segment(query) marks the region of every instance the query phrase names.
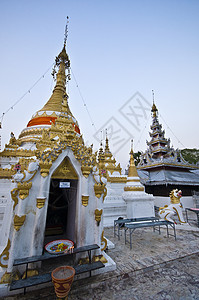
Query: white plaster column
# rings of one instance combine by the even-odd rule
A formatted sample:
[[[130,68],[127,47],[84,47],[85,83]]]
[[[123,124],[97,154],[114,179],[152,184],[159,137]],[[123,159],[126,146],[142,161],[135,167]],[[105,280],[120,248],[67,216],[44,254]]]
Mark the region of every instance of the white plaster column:
[[[145,192],[143,193],[139,193],[127,192],[127,191],[123,193],[123,198],[127,205],[127,218],[132,218],[149,217],[153,217],[155,216],[154,207],[154,200],[153,195],[146,194]]]

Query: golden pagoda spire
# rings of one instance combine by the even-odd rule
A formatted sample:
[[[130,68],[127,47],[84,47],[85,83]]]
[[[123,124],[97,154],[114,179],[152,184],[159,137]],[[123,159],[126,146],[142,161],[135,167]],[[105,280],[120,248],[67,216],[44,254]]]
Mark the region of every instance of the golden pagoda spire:
[[[55,65],[52,73],[53,77],[55,76],[56,72],[56,68],[57,66],[58,70],[56,77],[56,84],[54,88],[53,92],[49,100],[48,101],[40,111],[55,111],[60,112],[62,108],[63,100],[65,96],[68,98],[68,96],[66,93],[66,79],[70,80],[70,61],[67,53],[66,52],[66,39],[65,37],[64,45],[62,50],[55,60]],[[66,77],[66,74],[66,70],[68,70],[68,73]]]
[[[105,157],[103,149],[102,141],[101,140],[98,156],[98,166],[101,173],[102,173],[103,169],[104,171],[105,163]]]
[[[141,184],[134,161],[133,152],[133,140],[131,140],[131,150],[129,154],[130,154],[130,164],[128,172],[127,182],[125,188],[124,186],[124,191],[144,191],[144,186]]]
[[[102,142],[101,140],[99,151],[98,158],[99,162],[100,160],[104,160],[104,155]]]
[[[131,150],[129,154],[130,154],[130,164],[128,172],[128,177],[138,177],[138,175],[136,167],[134,162],[133,151],[133,140],[131,140]]]
[[[154,99],[154,90],[152,90],[153,99],[153,103],[151,111],[152,113],[153,118],[155,118],[157,115],[158,110],[155,104]]]
[[[32,118],[29,122],[27,126],[28,127],[34,126],[37,125],[49,124],[54,123],[57,116],[58,115],[56,114],[61,112],[63,108],[63,102],[64,98],[68,98],[68,96],[66,92],[66,79],[70,79],[70,61],[68,56],[66,52],[65,43],[63,47],[63,48],[59,55],[56,57],[55,61],[55,65],[52,74],[54,78],[55,74],[56,74],[56,84],[54,88],[53,92],[50,98],[47,102]],[[68,74],[66,76],[66,70],[68,70]],[[56,69],[58,69],[58,72],[56,72]]]
[[[59,113],[63,111],[63,105],[66,104],[69,115],[73,116],[70,111],[68,106],[67,99],[68,101],[68,96],[66,92],[66,84],[69,79],[70,81],[70,61],[67,53],[66,52],[66,44],[68,32],[68,16],[67,19],[67,25],[66,23],[64,42],[63,49],[55,59],[55,64],[52,73],[53,78],[57,80],[51,96],[47,102],[32,118],[28,123],[27,127],[38,125],[49,124],[54,123],[56,118]],[[67,70],[67,75],[65,74]]]
[[[116,161],[111,152],[109,148],[109,142],[107,132],[107,128],[106,130],[106,139],[104,152],[103,153],[102,142],[101,144],[101,148],[99,150],[99,156],[101,156],[104,161],[104,166],[102,167],[106,170],[107,174],[111,174],[111,175],[115,172],[119,172],[120,176],[121,174],[121,168],[120,164],[116,165]],[[108,179],[109,181],[109,176]]]
[[[66,44],[68,33],[68,16],[65,31],[64,44],[62,50],[56,58],[54,67],[52,73],[53,77],[56,78],[56,83],[52,93],[49,99],[43,107],[43,108],[36,112],[28,123],[26,128],[22,131],[19,137],[20,141],[22,142],[37,141],[41,135],[42,128],[40,127],[48,129],[53,125],[57,126],[58,123],[62,123],[65,125],[70,123],[73,126],[76,133],[80,134],[79,126],[77,121],[74,117],[70,110],[68,103],[68,96],[66,90],[67,81],[70,80],[70,61],[68,55],[66,51]]]
[[[66,52],[66,43],[68,35],[68,28],[69,18],[67,15],[67,21],[65,29],[64,39],[64,43],[62,51],[59,54],[55,59],[55,64],[52,73],[54,79],[56,74],[56,84],[54,88],[53,92],[49,100],[48,101],[40,111],[52,111],[61,112],[63,103],[63,100],[65,97],[68,98],[68,96],[66,92],[66,80],[70,80],[70,61],[67,53]],[[66,74],[66,69],[68,72],[67,76]],[[58,69],[58,72],[55,70]]]
[[[106,131],[106,140],[105,149],[105,153],[110,153],[109,144],[109,142],[107,132],[107,128]]]

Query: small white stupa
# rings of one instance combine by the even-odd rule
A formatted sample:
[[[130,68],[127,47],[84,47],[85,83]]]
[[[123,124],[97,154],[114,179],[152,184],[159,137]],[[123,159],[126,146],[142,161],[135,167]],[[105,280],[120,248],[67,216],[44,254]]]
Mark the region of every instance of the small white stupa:
[[[155,215],[154,210],[154,199],[153,195],[145,193],[145,189],[143,185],[141,184],[134,161],[133,154],[133,140],[131,140],[130,162],[130,166],[129,167],[127,180],[126,184],[124,188],[124,192],[122,196],[127,205],[127,218],[152,217]]]

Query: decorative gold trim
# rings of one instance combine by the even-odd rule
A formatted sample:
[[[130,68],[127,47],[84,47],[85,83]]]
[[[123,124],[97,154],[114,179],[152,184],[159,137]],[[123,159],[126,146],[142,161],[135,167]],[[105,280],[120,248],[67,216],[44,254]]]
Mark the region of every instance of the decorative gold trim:
[[[124,186],[124,191],[144,191],[144,187],[142,186],[132,187],[134,186],[126,186],[125,188]]]
[[[78,178],[78,176],[73,166],[68,157],[65,157],[63,161],[61,163],[53,173],[51,177],[53,179],[73,179],[77,180]]]
[[[31,157],[35,155],[35,151],[29,150],[19,149],[21,150],[15,149],[8,149],[4,148],[6,149],[1,152],[0,151],[0,156],[7,157],[7,156],[10,157]]]
[[[17,270],[13,273],[11,273],[6,271],[2,277],[0,281],[0,284],[9,284],[14,280],[19,280],[20,278],[20,274],[18,270]]]
[[[105,184],[104,183],[104,188],[103,201],[104,203],[105,198],[107,195],[107,189]]]
[[[83,195],[82,196],[82,205],[86,207],[88,204],[89,196]]]
[[[97,198],[100,198],[103,192],[103,186],[99,183],[95,183],[94,187],[95,195]]]
[[[19,182],[18,185],[19,194],[19,198],[23,200],[29,196],[29,190],[30,190],[32,186],[32,182]]]
[[[102,247],[104,243],[104,247],[100,249],[102,250],[100,251],[104,251],[107,247],[107,240],[104,236],[104,231],[103,229],[101,236],[101,245]]]
[[[36,203],[37,208],[41,209],[42,208],[44,207],[46,199],[45,197],[41,198],[37,197],[39,198],[36,198],[37,204]]]
[[[88,264],[89,262],[89,257],[84,257],[86,258],[80,258],[78,264],[83,265],[84,264]]]
[[[15,215],[14,218],[14,227],[16,231],[19,231],[21,227],[24,223],[26,218],[26,215],[22,215],[21,217],[17,215]]]
[[[8,239],[7,245],[3,251],[0,256],[0,267],[5,268],[7,268],[8,265],[7,264],[3,264],[1,261],[2,258],[7,261],[9,258],[9,251],[11,244],[10,239]],[[5,258],[2,257],[5,256]]]
[[[187,223],[182,221],[178,212],[176,208],[174,206],[173,208],[175,211],[179,219],[180,223]]]
[[[84,165],[82,165],[81,170],[84,177],[88,178],[89,175],[92,169],[92,166]]]
[[[101,261],[102,263],[106,263],[108,262],[106,258],[101,254],[102,255],[94,255],[92,259],[92,263],[93,262]],[[82,265],[84,264],[88,264],[89,262],[89,257],[84,257],[86,258],[80,258],[78,264]]]
[[[0,178],[4,178],[11,179],[15,172],[13,169],[4,168],[6,169],[0,168]]]
[[[18,203],[18,196],[17,198],[18,192],[18,188],[14,188],[16,189],[11,190],[11,197],[14,202],[13,210],[13,212],[15,208]]]
[[[98,227],[99,225],[99,224],[101,221],[101,217],[103,210],[101,209],[102,210],[95,209],[95,219],[97,222]]]
[[[127,185],[128,183],[129,182],[140,182],[140,179],[135,179],[127,178]]]
[[[9,273],[6,271],[1,278],[0,283],[1,284],[10,284],[11,283],[12,273]]]
[[[113,183],[126,183],[127,181],[127,177],[109,177],[108,175],[107,181]]]
[[[47,160],[43,161],[41,160],[39,163],[40,168],[41,168],[40,172],[42,177],[45,177],[49,175],[49,171],[52,165],[52,161],[50,161],[46,159]]]
[[[97,198],[100,198],[101,196],[104,192],[105,184],[101,183],[103,184],[99,183],[95,183],[94,188],[95,194]]]
[[[105,264],[106,263],[108,262],[106,258],[102,255],[98,255],[96,256],[94,255],[92,259],[92,262],[95,262],[100,261]]]
[[[39,273],[37,269],[28,269],[26,274],[26,271],[23,273],[22,278],[23,279],[29,278],[30,277],[38,275]]]

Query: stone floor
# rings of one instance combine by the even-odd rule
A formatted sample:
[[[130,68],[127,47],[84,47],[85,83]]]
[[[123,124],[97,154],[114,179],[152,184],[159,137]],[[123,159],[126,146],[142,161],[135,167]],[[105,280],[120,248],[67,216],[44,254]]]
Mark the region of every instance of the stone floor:
[[[177,241],[172,237],[167,238],[165,229],[161,229],[161,235],[149,228],[136,230],[133,234],[133,246],[131,251],[129,245],[124,243],[124,235],[123,233],[119,242],[113,235],[113,228],[105,228],[105,236],[115,244],[115,248],[106,251],[109,256],[116,262],[117,267],[115,271],[110,272],[84,279],[74,281],[71,291],[69,295],[69,300],[119,300],[126,300],[169,299],[174,300],[199,299],[199,229],[198,231],[194,222],[193,229],[177,226],[183,229],[177,229]],[[22,294],[3,298],[7,300],[43,299],[52,300],[56,299],[53,287],[31,291],[28,290],[25,296]]]

